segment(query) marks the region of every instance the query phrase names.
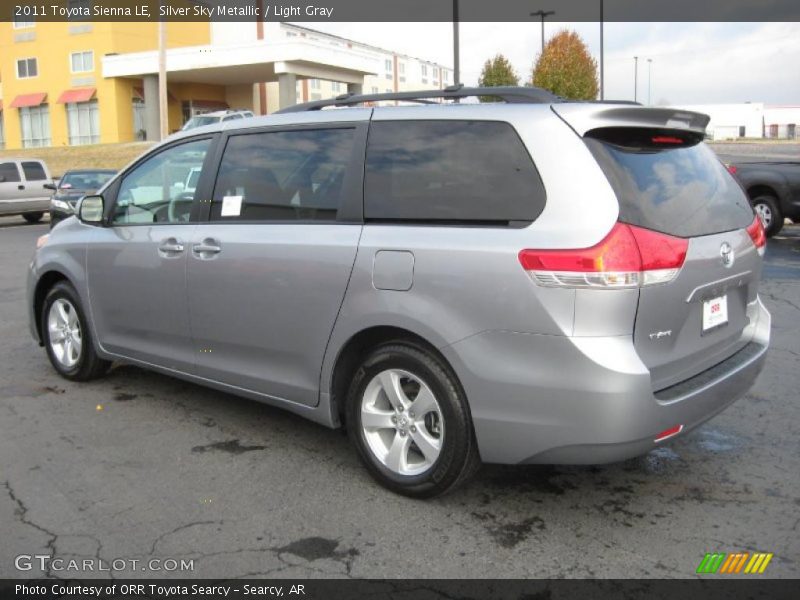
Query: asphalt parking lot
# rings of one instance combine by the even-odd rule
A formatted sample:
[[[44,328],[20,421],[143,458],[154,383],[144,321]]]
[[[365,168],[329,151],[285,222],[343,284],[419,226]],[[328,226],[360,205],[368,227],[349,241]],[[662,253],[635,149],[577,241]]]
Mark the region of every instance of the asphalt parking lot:
[[[800,394],[800,226],[787,227],[768,247],[762,297],[773,316],[773,342],[765,370],[749,395],[699,429],[637,460],[599,467],[486,467],[470,485],[444,498],[425,502],[398,497],[377,486],[365,473],[344,436],[270,407],[127,366],[117,366],[105,379],[84,385],[59,379],[27,332],[24,277],[36,237],[47,231],[47,225],[29,226],[17,217],[0,220],[0,541],[0,577],[75,576],[76,572],[17,571],[15,556],[41,554],[67,559],[194,559],[193,577],[453,577],[692,577],[705,552],[761,551],[775,554],[764,577],[800,577]],[[179,575],[128,570],[114,576]]]

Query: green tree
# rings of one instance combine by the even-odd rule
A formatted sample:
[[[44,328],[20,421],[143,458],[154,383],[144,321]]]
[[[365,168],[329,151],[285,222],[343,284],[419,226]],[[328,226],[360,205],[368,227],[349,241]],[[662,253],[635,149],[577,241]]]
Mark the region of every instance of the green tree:
[[[531,79],[534,86],[546,89],[564,98],[578,100],[593,100],[597,98],[598,92],[597,62],[591,56],[585,43],[577,33],[564,29],[549,40],[534,66]]]
[[[519,85],[519,78],[515,72],[510,62],[502,54],[498,54],[492,59],[488,59],[485,63],[479,79],[479,86],[484,87],[511,86],[515,86]],[[498,99],[491,96],[480,97],[481,102],[492,102]]]

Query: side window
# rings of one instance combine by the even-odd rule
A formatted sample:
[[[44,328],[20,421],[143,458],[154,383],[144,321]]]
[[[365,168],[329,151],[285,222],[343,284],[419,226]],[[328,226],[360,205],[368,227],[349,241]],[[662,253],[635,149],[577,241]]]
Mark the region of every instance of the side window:
[[[188,222],[196,188],[187,186],[187,181],[191,182],[191,175],[195,170],[199,173],[211,142],[210,138],[190,142],[169,148],[151,157],[124,176],[121,183],[112,215],[112,224],[151,223],[171,223]]]
[[[213,197],[211,219],[219,221],[264,221],[335,220],[342,199],[343,184],[355,137],[354,128],[290,131],[236,135],[229,138],[222,159]]]
[[[21,162],[24,174],[27,181],[41,181],[47,179],[45,171],[41,163],[32,161]]]
[[[17,165],[12,162],[7,162],[5,163],[0,163],[0,182],[21,182],[20,177]]]
[[[378,121],[371,124],[368,142],[365,176],[365,219],[452,222],[470,221],[505,225],[510,221],[533,221],[541,214],[545,203],[545,191],[539,174],[517,133],[508,123],[483,121]]]

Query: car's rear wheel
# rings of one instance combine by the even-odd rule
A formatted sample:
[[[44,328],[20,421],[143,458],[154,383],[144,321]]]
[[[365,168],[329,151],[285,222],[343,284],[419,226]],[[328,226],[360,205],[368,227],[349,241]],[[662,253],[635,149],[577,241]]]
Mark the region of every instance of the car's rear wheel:
[[[777,199],[773,196],[769,195],[760,195],[752,200],[753,208],[760,219],[768,237],[771,237],[779,233],[783,226],[783,219]]]
[[[421,347],[405,342],[394,342],[377,347],[364,361],[352,381],[347,400],[347,422],[350,437],[371,475],[384,486],[396,492],[413,497],[432,497],[449,491],[467,480],[481,466],[466,399],[459,383],[448,367],[436,355]]]
[[[29,212],[22,215],[25,220],[29,223],[35,223],[39,222],[42,218],[44,214],[43,212]]]
[[[59,374],[68,379],[78,381],[86,381],[100,376],[107,371],[111,363],[102,359],[97,355],[77,293],[69,283],[63,281],[54,285],[47,294],[40,317],[42,336],[50,362]]]

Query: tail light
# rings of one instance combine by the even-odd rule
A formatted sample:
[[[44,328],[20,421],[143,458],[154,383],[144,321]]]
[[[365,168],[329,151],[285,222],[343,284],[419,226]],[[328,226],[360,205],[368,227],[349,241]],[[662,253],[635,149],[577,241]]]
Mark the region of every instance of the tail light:
[[[734,175],[736,174],[738,170],[736,166],[731,164],[726,164],[726,167],[730,174]]]
[[[519,259],[523,267],[537,284],[549,287],[604,288],[633,288],[669,282],[675,277],[684,263],[688,247],[688,240],[617,222],[609,234],[596,245],[586,249],[546,250],[524,250],[519,253]]]
[[[767,239],[766,234],[760,218],[756,216],[750,226],[747,227],[746,230],[758,251],[759,255],[764,256]]]

